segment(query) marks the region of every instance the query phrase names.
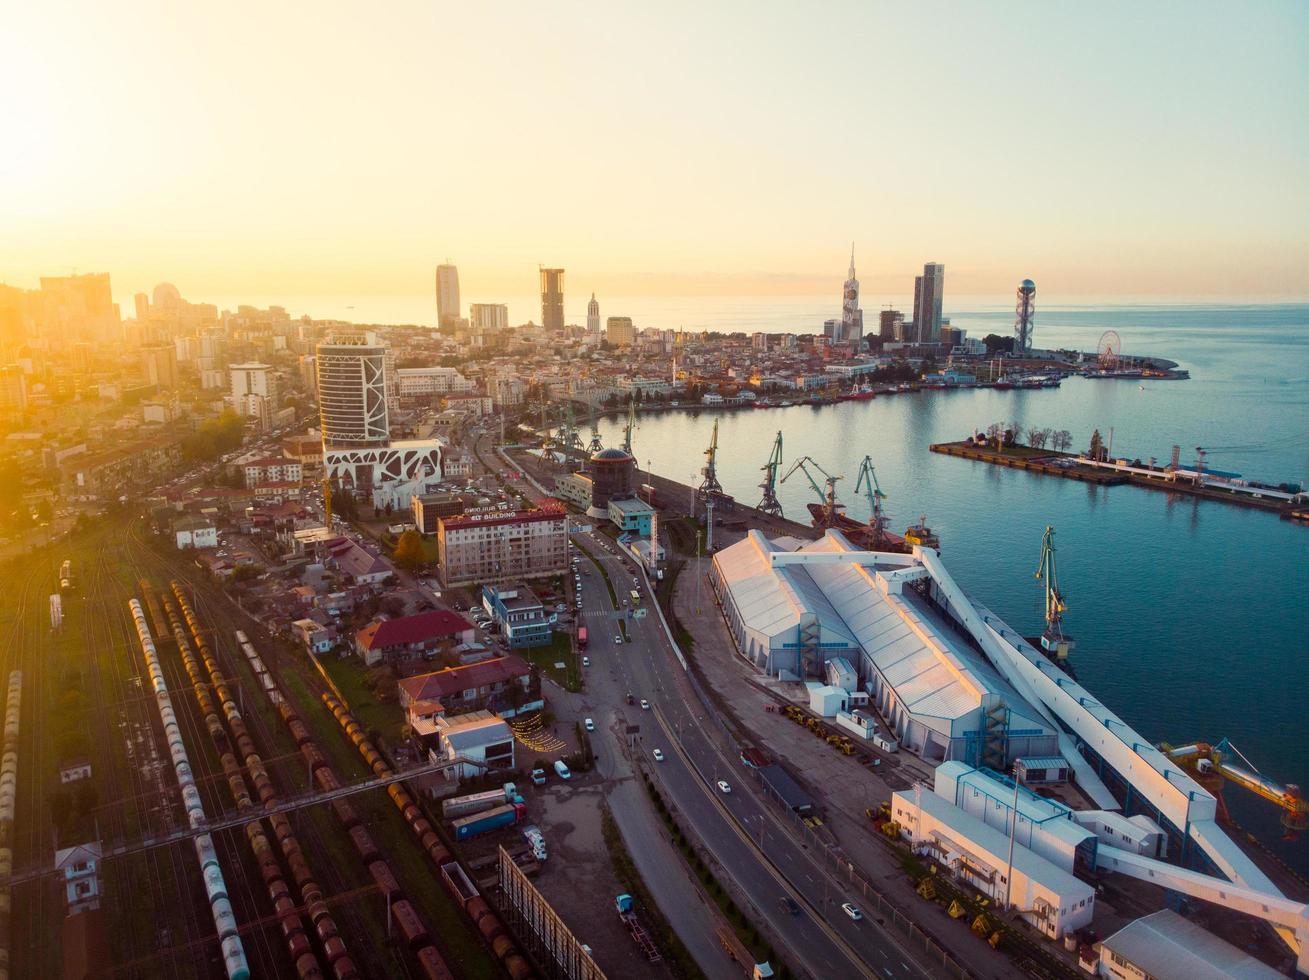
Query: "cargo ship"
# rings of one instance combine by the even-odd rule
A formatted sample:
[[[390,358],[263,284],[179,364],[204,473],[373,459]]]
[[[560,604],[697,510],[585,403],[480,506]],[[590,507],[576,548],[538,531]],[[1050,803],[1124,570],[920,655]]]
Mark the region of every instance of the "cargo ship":
[[[915,545],[941,550],[939,537],[926,523],[925,518],[920,518],[920,522],[909,526],[903,535],[896,534],[885,527],[857,520],[847,515],[839,508],[829,519],[827,505],[811,502],[807,504],[814,528],[830,527],[840,531],[856,546],[870,550],[901,553],[911,553]]]

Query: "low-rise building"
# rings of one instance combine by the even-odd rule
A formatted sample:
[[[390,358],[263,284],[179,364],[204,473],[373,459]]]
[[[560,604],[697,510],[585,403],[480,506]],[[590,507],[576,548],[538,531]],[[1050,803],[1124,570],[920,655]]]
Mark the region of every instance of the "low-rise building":
[[[217,548],[217,529],[212,521],[199,517],[186,517],[174,523],[174,530],[176,545],[179,550],[188,549]]]
[[[293,634],[309,653],[316,654],[328,653],[333,645],[332,631],[325,626],[312,619],[305,618],[293,621],[290,625]]]
[[[531,667],[519,656],[510,654],[475,663],[405,678],[399,682],[400,701],[403,708],[420,701],[440,701],[450,716],[473,710],[490,710],[504,718],[542,709],[544,705],[538,681],[534,681]]]
[[[1163,909],[1132,922],[1094,946],[1099,955],[1096,975],[1121,980],[1272,980],[1284,977],[1283,973],[1270,967],[1170,909]]]
[[[271,456],[245,461],[241,464],[244,484],[247,489],[252,489],[261,485],[278,483],[298,485],[302,478],[303,469],[300,460],[286,456]]]
[[[511,649],[549,645],[552,640],[552,617],[547,615],[543,603],[525,584],[516,583],[508,586],[487,585],[482,588],[482,605],[492,617],[500,633]]]
[[[537,509],[518,511],[491,508],[438,519],[438,576],[445,587],[450,588],[496,580],[533,578],[556,575],[566,571],[568,564],[567,518],[565,508],[557,501],[546,501]]]
[[[651,532],[652,523],[655,511],[648,503],[636,497],[619,499],[611,499],[608,504],[608,514],[610,521],[625,533],[641,537],[648,537]]]
[[[395,573],[390,563],[370,546],[342,537],[330,550],[330,559],[341,573],[351,577],[357,585],[378,585]]]
[[[102,855],[100,842],[89,842],[58,850],[55,856],[56,872],[60,874],[64,884],[68,915],[72,915],[98,909],[100,904],[98,870]]]
[[[567,473],[557,477],[555,481],[555,492],[558,497],[575,507],[584,511],[589,510],[592,504],[593,481],[588,475],[581,473]]]
[[[451,718],[442,716],[437,718],[435,724],[439,742],[430,754],[434,761],[468,760],[466,764],[448,771],[448,779],[458,779],[479,776],[487,770],[514,769],[514,736],[509,726],[502,718],[490,711],[475,711]]]
[[[1094,914],[1095,889],[1017,841],[1010,847],[1010,837],[930,791],[920,790],[894,792],[891,816],[919,856],[927,857],[1003,907],[1010,905],[1048,937],[1055,939],[1090,924]]]
[[[435,610],[414,615],[370,623],[355,634],[356,650],[370,666],[383,662],[390,663],[434,658],[464,643],[471,643],[474,637],[474,627],[461,616],[448,610]]]

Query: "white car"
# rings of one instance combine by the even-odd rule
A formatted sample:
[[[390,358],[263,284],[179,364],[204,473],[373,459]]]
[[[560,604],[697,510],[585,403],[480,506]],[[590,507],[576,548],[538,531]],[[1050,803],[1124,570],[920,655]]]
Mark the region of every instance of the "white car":
[[[640,699],[640,706],[642,710],[650,710],[651,706],[649,701],[645,699]]]
[[[615,635],[614,640],[615,645],[622,645],[623,641],[621,635]]]
[[[842,904],[842,910],[854,921],[862,921],[863,915],[860,909],[851,903],[847,902]]]
[[[582,667],[590,667],[590,660],[589,656],[583,656],[582,661]]]
[[[716,785],[723,794],[730,794],[732,791],[730,784],[725,780],[719,780]]]
[[[591,732],[595,731],[595,725],[592,718],[587,717],[584,722],[584,727],[586,731]]]
[[[652,755],[655,761],[660,762],[664,761],[664,755],[661,749],[657,748],[653,750]]]

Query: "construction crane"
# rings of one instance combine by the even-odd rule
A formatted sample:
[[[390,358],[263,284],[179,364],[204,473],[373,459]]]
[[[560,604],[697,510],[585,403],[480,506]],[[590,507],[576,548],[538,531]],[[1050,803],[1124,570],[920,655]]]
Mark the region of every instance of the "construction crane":
[[[634,395],[629,398],[628,416],[626,425],[624,429],[623,450],[630,455],[633,455],[633,435],[636,424],[635,400]]]
[[[574,450],[579,452],[584,448],[574,418],[573,403],[570,399],[565,402],[565,416],[562,434],[562,448],[567,451]]]
[[[718,438],[718,420],[715,419],[712,430],[711,441],[707,450],[705,450],[706,463],[701,471],[703,478],[697,490],[697,495],[702,501],[711,495],[722,495],[723,490],[716,473],[716,461]]]
[[[882,550],[885,543],[885,530],[887,523],[887,518],[882,509],[882,501],[887,497],[880,489],[870,455],[866,455],[861,463],[855,490],[856,494],[862,492],[866,493],[870,509],[870,518],[869,525],[873,530],[873,545],[875,550]]]
[[[1046,626],[1040,638],[1042,649],[1059,660],[1066,660],[1075,642],[1064,634],[1062,627],[1062,616],[1067,607],[1058,586],[1053,526],[1047,526],[1044,534],[1040,561],[1034,577],[1045,582],[1045,618]]]
[[[1221,790],[1212,778],[1215,774],[1279,806],[1283,811],[1281,822],[1285,830],[1285,839],[1295,840],[1300,832],[1309,828],[1309,804],[1296,784],[1280,784],[1262,774],[1226,737],[1216,745],[1200,742],[1176,748],[1165,745],[1161,747],[1169,757],[1192,768],[1202,784],[1209,783],[1205,788]],[[1235,755],[1244,763],[1244,767],[1228,761],[1228,755]],[[1227,819],[1226,808],[1221,799],[1221,792],[1214,792],[1220,801],[1223,816]]]
[[[779,518],[783,516],[783,509],[776,495],[776,489],[778,473],[782,464],[783,439],[782,431],[778,430],[769,460],[762,469],[765,475],[764,482],[759,485],[763,493],[761,500],[756,509],[763,513]]]
[[[803,456],[796,460],[781,482],[785,483],[797,470],[803,471],[811,486],[822,502],[821,507],[814,510],[815,527],[831,527],[836,525],[839,513],[845,507],[836,498],[835,483],[844,477],[831,475],[809,456]],[[825,477],[822,487],[810,471],[810,465]]]
[[[588,451],[592,455],[603,450],[603,445],[601,440],[594,403],[588,403],[589,409],[589,419],[591,436]]]
[[[543,398],[540,404],[540,429],[542,441],[541,446],[543,450],[549,450],[554,444],[554,440],[551,431],[548,403]]]

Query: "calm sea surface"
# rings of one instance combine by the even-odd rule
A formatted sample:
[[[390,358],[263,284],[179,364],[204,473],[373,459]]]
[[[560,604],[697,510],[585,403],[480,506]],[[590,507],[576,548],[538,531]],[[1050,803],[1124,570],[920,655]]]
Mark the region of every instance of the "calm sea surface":
[[[855,497],[853,482],[864,454],[872,455],[896,531],[923,514],[942,537],[943,556],[961,584],[1020,630],[1039,632],[1043,610],[1041,585],[1034,579],[1044,526],[1055,526],[1059,571],[1080,680],[1148,738],[1176,743],[1229,738],[1265,773],[1309,788],[1309,529],[1261,512],[1131,487],[1102,488],[931,454],[929,443],[961,438],[996,421],[1070,430],[1077,448],[1086,448],[1093,429],[1114,430],[1114,455],[1166,460],[1175,442],[1190,463],[1197,445],[1209,449],[1209,466],[1272,482],[1309,480],[1309,306],[1135,308],[1045,310],[1038,321],[1038,344],[1094,350],[1104,329],[1119,331],[1125,351],[1169,356],[1191,371],[1191,381],[1094,381],[1075,378],[1052,390],[929,392],[814,408],[669,413],[641,417],[634,443],[641,467],[687,483],[700,466],[714,419],[720,422],[719,474],[727,492],[752,505],[759,497],[760,472],[777,431],[783,432],[786,465],[804,453],[845,478],[837,487],[852,516],[867,517],[867,502]],[[1309,840],[1281,843],[1277,809],[1230,787],[1225,795],[1238,819],[1266,839],[1303,872],[1309,873]],[[1012,311],[954,312],[953,321],[975,335],[1012,330]],[[799,473],[779,489],[788,516],[807,521],[804,504],[814,497]],[[606,445],[620,442],[620,418],[601,423]],[[760,314],[751,329],[794,329]]]

